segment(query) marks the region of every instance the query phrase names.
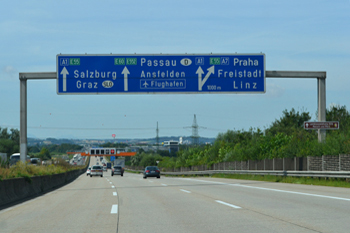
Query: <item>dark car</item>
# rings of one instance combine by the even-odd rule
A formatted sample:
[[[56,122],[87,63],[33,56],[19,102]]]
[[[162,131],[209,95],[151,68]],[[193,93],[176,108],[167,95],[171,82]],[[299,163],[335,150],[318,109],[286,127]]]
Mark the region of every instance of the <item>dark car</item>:
[[[121,166],[113,166],[112,170],[111,171],[111,176],[115,175],[119,175],[123,176],[124,170],[125,169]]]
[[[144,180],[145,179],[148,177],[155,177],[160,178],[160,171],[158,167],[156,166],[147,166],[144,171],[143,176]]]
[[[41,165],[41,162],[39,158],[31,158],[31,164],[34,165]]]

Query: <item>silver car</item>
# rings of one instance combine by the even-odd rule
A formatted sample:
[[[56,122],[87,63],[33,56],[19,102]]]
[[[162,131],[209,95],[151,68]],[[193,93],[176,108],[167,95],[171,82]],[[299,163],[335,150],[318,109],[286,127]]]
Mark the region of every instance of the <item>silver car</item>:
[[[102,166],[97,165],[93,165],[95,166],[92,166],[90,174],[90,177],[95,176],[99,176],[103,177],[103,170]]]
[[[86,174],[87,176],[91,175],[91,167],[87,167],[89,168],[87,169]]]

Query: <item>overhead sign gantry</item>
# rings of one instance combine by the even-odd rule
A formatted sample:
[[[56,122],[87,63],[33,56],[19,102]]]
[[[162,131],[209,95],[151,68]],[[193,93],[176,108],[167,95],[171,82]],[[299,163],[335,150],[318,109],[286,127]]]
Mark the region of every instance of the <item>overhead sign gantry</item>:
[[[135,152],[126,152],[123,150],[115,148],[90,148],[89,153],[81,154],[84,156],[133,156],[137,153]]]
[[[265,78],[317,78],[318,122],[326,121],[326,71],[265,71],[265,54],[259,54],[216,54],[148,55],[64,55],[60,54],[56,56],[56,72],[27,72],[19,73],[20,85],[20,147],[21,161],[25,162],[27,151],[27,80],[56,79],[57,85],[57,93],[62,95],[67,94],[149,94],[165,93],[174,94],[193,93],[197,94],[206,93],[218,94],[225,93],[266,93],[266,87]],[[325,140],[326,133],[324,129],[318,129],[318,138],[320,143]]]
[[[57,94],[127,94],[170,93],[174,94],[189,93],[266,93],[265,76],[265,54],[193,54],[171,55],[112,55],[57,55]]]

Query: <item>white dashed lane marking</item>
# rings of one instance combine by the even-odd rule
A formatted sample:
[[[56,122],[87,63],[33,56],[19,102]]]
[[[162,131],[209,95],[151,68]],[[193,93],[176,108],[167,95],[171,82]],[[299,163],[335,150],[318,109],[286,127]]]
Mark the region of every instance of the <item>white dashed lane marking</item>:
[[[192,193],[190,191],[182,189],[179,190],[186,193]]]
[[[241,207],[230,204],[219,200],[216,200],[216,202],[230,207],[238,209],[241,209]]]
[[[112,205],[111,212],[111,214],[117,214],[118,212],[118,205]]]

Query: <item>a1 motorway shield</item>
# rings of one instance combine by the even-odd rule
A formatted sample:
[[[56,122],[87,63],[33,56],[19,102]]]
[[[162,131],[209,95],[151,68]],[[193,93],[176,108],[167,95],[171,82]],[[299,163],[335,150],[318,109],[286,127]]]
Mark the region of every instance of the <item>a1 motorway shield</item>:
[[[214,54],[206,55],[202,54],[162,55],[63,55],[57,55],[57,94],[117,94],[178,93],[265,93],[266,89],[265,82],[265,54]]]

